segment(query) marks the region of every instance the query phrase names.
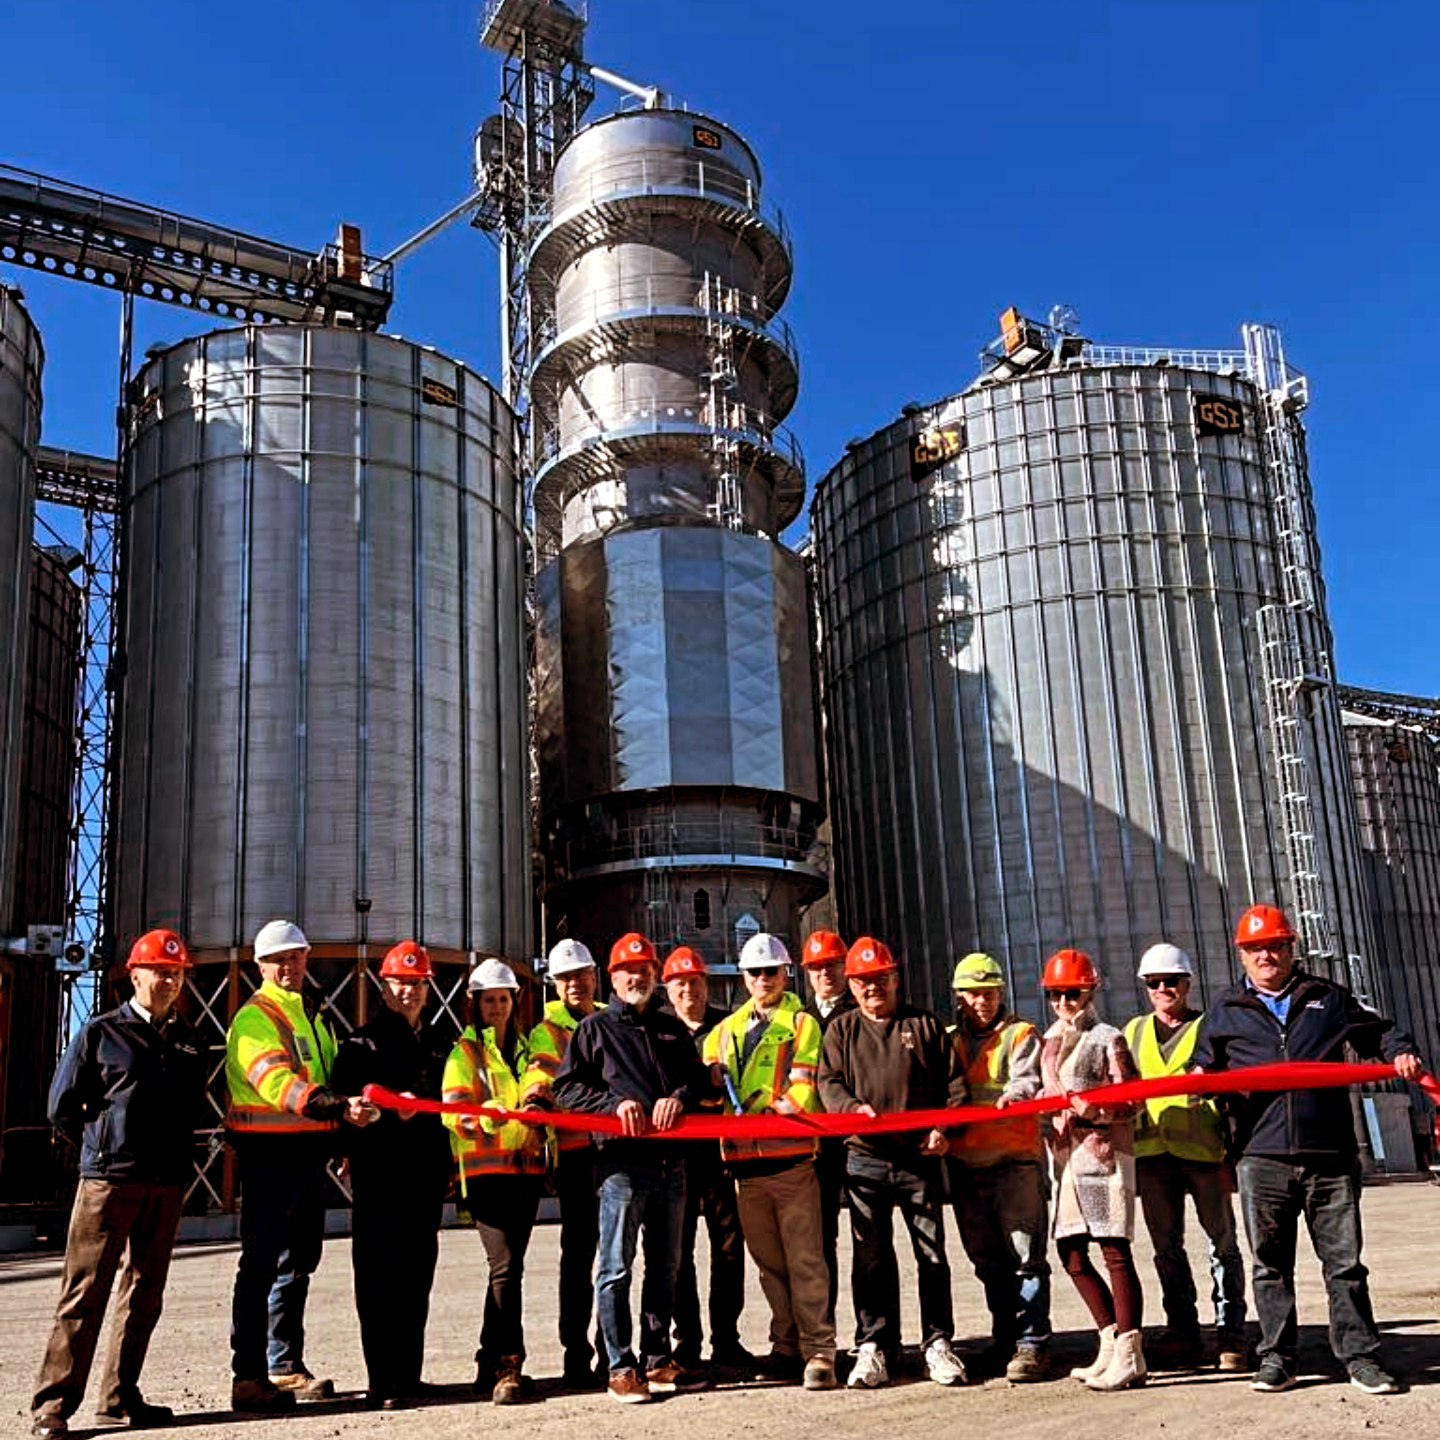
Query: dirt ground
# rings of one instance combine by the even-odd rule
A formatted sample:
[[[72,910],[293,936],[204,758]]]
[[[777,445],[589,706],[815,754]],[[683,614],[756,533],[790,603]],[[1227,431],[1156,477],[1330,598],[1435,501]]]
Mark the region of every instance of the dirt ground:
[[[1389,1365],[1410,1382],[1410,1394],[1386,1398],[1366,1396],[1343,1383],[1325,1344],[1324,1301],[1317,1265],[1301,1240],[1302,1387],[1278,1397],[1254,1394],[1246,1378],[1206,1372],[1154,1376],[1146,1389],[1114,1395],[1095,1394],[1067,1379],[1021,1388],[999,1381],[952,1391],[907,1376],[883,1391],[812,1394],[788,1387],[725,1388],[622,1409],[604,1396],[562,1396],[553,1388],[561,1357],[555,1332],[557,1229],[537,1229],[526,1276],[527,1368],[540,1381],[538,1402],[501,1413],[470,1395],[484,1264],[477,1236],[460,1229],[444,1232],[427,1345],[427,1378],[445,1388],[425,1406],[381,1415],[361,1407],[364,1375],[350,1294],[349,1241],[330,1240],[312,1290],[308,1318],[308,1360],[313,1371],[333,1376],[341,1395],[282,1419],[255,1419],[228,1414],[228,1307],[236,1254],[234,1245],[191,1246],[177,1252],[163,1317],[144,1373],[147,1397],[174,1406],[187,1437],[307,1440],[378,1435],[386,1440],[442,1440],[502,1426],[544,1440],[583,1432],[587,1440],[708,1435],[863,1437],[882,1431],[920,1436],[953,1423],[1011,1437],[1114,1437],[1265,1436],[1267,1440],[1359,1436],[1440,1436],[1440,1187],[1396,1183],[1366,1191],[1367,1260]],[[56,1296],[60,1262],[54,1257],[0,1260],[0,1434],[26,1434],[30,1393]],[[1055,1277],[1056,1357],[1066,1368],[1093,1358],[1094,1340],[1068,1280]],[[964,1349],[983,1344],[986,1322],[979,1291],[951,1235],[957,1334]],[[757,1353],[766,1349],[766,1310],[752,1271],[742,1338]],[[1150,1323],[1159,1323],[1158,1289],[1143,1240],[1139,1255]],[[916,1339],[913,1270],[903,1255],[907,1339]],[[848,1339],[853,1323],[846,1288],[842,1276],[841,1339]],[[94,1395],[72,1421],[72,1434],[87,1432]]]

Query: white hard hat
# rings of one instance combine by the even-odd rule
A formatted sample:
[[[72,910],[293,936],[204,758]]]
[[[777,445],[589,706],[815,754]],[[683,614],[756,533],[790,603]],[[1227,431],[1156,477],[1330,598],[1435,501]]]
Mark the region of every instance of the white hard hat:
[[[272,920],[263,925],[255,937],[253,951],[255,960],[259,961],[271,955],[297,949],[309,949],[309,943],[303,931],[293,922],[284,920]]]
[[[547,961],[547,972],[553,979],[583,970],[596,968],[596,963],[591,952],[585,944],[573,939],[567,938],[561,940],[550,950]]]
[[[1194,972],[1192,961],[1186,952],[1173,944],[1162,942],[1151,946],[1142,955],[1137,972],[1139,978],[1155,975],[1181,975],[1193,978]]]
[[[512,968],[497,958],[487,958],[479,963],[472,971],[469,977],[467,987],[470,994],[489,989],[505,989],[516,991],[520,989],[519,982]]]
[[[738,967],[742,971],[755,970],[778,966],[790,967],[791,959],[785,944],[777,937],[764,931],[750,937],[741,950]]]

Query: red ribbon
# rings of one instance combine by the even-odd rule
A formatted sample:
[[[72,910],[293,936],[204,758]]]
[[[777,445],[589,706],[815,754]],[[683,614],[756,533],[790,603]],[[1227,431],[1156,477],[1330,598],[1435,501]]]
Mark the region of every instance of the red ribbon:
[[[687,1114],[662,1139],[793,1139],[799,1133],[816,1136],[878,1135],[953,1128],[1069,1109],[1072,1096],[1065,1094],[1018,1102],[999,1110],[985,1105],[899,1112],[871,1117],[855,1113],[762,1114],[739,1116]],[[1148,1100],[1178,1095],[1268,1092],[1338,1087],[1397,1079],[1393,1065],[1378,1063],[1288,1062],[1217,1073],[1180,1075],[1132,1081],[1085,1091],[1081,1097],[1089,1107],[1130,1107]],[[366,1085],[363,1094],[380,1108],[434,1114],[458,1114],[607,1135],[623,1134],[621,1123],[615,1115],[539,1109],[515,1110],[469,1102],[446,1102],[404,1096],[377,1085]],[[1418,1083],[1436,1106],[1436,1139],[1440,1148],[1440,1082],[1427,1073]]]

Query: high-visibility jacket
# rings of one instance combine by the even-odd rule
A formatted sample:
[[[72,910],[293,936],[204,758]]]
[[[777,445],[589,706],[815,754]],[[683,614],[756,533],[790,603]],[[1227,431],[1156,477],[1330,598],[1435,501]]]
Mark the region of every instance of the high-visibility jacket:
[[[703,1059],[723,1065],[740,1099],[743,1114],[770,1112],[783,1115],[796,1115],[821,1111],[816,1083],[822,1045],[822,1030],[794,993],[784,993],[758,1041],[746,1057],[746,1038],[756,1007],[752,999],[710,1031],[704,1042]],[[798,1127],[794,1138],[755,1140],[722,1140],[721,1149],[725,1160],[743,1165],[746,1161],[813,1157],[817,1152],[817,1141]],[[727,1112],[735,1113],[733,1105],[727,1101]]]
[[[336,1131],[339,1122],[312,1120],[303,1114],[304,1106],[317,1089],[329,1083],[337,1051],[335,1037],[323,1019],[307,1015],[302,995],[265,981],[236,1014],[226,1036],[226,1073],[229,1096],[226,1126],[238,1134],[311,1134]]]
[[[444,1124],[451,1132],[451,1144],[461,1181],[462,1193],[467,1193],[467,1181],[482,1176],[544,1174],[543,1152],[535,1145],[535,1129],[519,1121],[504,1121],[485,1116],[444,1115]],[[473,1027],[467,1027],[451,1052],[444,1070],[442,1089],[444,1101],[485,1104],[513,1110],[522,1107],[521,1082],[527,1067],[527,1049],[523,1037],[518,1040],[515,1070],[511,1068],[497,1045],[493,1028],[487,1027],[479,1037]]]
[[[1041,1089],[1040,1061],[1041,1041],[1037,1029],[1030,1022],[1011,1016],[1002,1016],[999,1022],[982,1036],[975,1036],[962,1024],[951,1028],[950,1035],[964,1069],[972,1104],[993,1107],[1004,1094],[1013,1099],[1033,1099]],[[950,1140],[949,1154],[970,1167],[983,1168],[1009,1162],[1042,1160],[1043,1152],[1039,1117],[1023,1116],[966,1126]]]
[[[1211,1098],[1181,1095],[1148,1100],[1135,1123],[1135,1154],[1137,1158],[1167,1154],[1192,1161],[1218,1164],[1226,1155],[1219,1107]],[[1162,1053],[1156,1017],[1152,1015],[1134,1017],[1125,1028],[1125,1038],[1141,1077],[1146,1079],[1183,1074],[1192,1069],[1201,1016],[1187,1021],[1167,1060]]]
[[[521,1089],[522,1102],[535,1097],[550,1099],[554,1080],[563,1062],[579,1020],[562,1000],[554,1000],[545,1005],[542,1019],[531,1031],[527,1042],[529,1066],[522,1080]],[[563,1152],[585,1150],[592,1144],[589,1135],[581,1131],[563,1130],[555,1133],[558,1149]]]

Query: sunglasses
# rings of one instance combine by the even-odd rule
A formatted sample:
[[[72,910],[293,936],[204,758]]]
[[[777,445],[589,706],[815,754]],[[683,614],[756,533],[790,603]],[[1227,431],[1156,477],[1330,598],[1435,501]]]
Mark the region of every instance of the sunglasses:
[[[1046,994],[1051,1003],[1063,1000],[1073,1003],[1079,1002],[1088,992],[1083,989],[1075,988],[1060,990],[1047,990]]]
[[[750,967],[746,973],[754,976],[768,978],[773,978],[784,973],[785,967],[776,965],[763,967]]]
[[[1144,984],[1148,990],[1178,990],[1188,977],[1180,976],[1155,976],[1153,977],[1145,977]]]

